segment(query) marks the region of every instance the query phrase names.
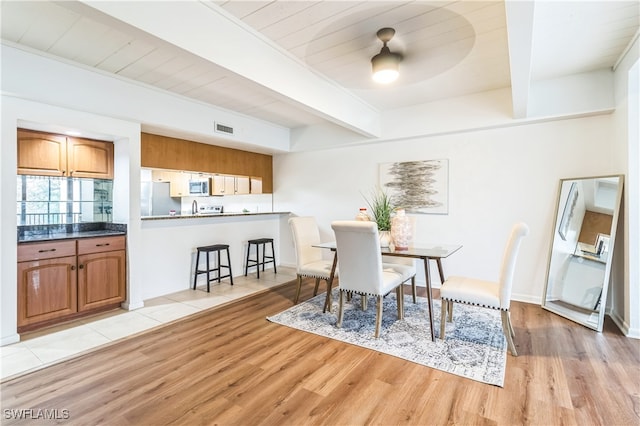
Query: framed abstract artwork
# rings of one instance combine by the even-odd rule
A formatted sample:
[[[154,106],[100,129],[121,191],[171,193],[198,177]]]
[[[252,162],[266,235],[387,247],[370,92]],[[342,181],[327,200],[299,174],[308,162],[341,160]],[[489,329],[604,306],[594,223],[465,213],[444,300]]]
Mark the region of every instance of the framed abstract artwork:
[[[383,163],[379,164],[379,174],[380,186],[389,196],[394,206],[404,208],[407,213],[430,214],[448,214],[448,159],[431,160]]]

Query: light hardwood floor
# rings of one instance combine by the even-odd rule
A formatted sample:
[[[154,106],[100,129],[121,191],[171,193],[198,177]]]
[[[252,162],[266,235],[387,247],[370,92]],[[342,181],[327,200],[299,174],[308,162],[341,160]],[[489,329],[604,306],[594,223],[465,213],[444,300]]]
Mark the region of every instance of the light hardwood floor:
[[[538,305],[513,303],[512,314],[519,357],[508,356],[504,388],[479,383],[396,358],[268,322],[265,318],[290,306],[294,293],[294,282],[281,286],[112,344],[87,354],[0,384],[4,424],[18,424],[6,410],[57,410],[61,424],[153,425],[172,424],[300,425],[305,424],[348,425],[363,424],[395,425],[400,424],[513,424],[638,425],[640,421],[640,342],[624,337],[608,319],[601,335],[541,309]],[[305,281],[302,298],[311,297],[312,281]]]

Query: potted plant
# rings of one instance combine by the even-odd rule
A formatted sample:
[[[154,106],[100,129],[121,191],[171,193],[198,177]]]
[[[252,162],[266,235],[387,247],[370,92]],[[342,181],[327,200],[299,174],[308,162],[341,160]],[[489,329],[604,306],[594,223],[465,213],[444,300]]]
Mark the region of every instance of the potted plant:
[[[372,192],[369,198],[365,197],[365,199],[371,210],[372,218],[376,223],[380,234],[381,246],[384,247],[388,247],[390,242],[391,218],[391,214],[394,209],[391,202],[391,199],[388,194],[379,188],[378,188]]]

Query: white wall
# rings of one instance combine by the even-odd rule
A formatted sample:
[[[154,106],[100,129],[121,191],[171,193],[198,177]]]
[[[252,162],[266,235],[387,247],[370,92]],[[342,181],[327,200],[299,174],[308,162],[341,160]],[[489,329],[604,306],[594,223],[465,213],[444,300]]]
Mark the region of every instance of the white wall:
[[[443,262],[446,274],[472,275],[489,279],[497,279],[504,244],[513,223],[522,220],[529,224],[531,232],[522,244],[514,285],[514,299],[539,304],[542,297],[556,204],[559,179],[566,178],[620,173],[613,161],[613,155],[607,143],[612,132],[613,121],[611,114],[599,116],[429,137],[328,150],[277,155],[274,160],[274,209],[289,210],[298,215],[312,215],[317,218],[323,238],[332,239],[330,221],[354,218],[359,208],[365,204],[362,194],[366,194],[378,183],[378,164],[383,162],[440,159],[449,159],[449,215],[416,215],[415,244],[432,242],[462,244],[463,249]],[[281,246],[282,262],[294,263],[293,251]],[[418,279],[424,282],[423,274]]]
[[[611,316],[626,335],[640,338],[640,147],[640,39],[636,38],[629,48],[625,56],[620,60],[615,73],[615,88],[616,110],[613,116],[615,121],[614,132],[611,139],[612,150],[615,154],[617,165],[626,174],[623,202],[624,208],[618,233],[624,237],[616,240],[616,250],[621,249],[623,256],[614,257],[614,267],[612,274],[615,281],[611,289],[611,298],[613,305]]]

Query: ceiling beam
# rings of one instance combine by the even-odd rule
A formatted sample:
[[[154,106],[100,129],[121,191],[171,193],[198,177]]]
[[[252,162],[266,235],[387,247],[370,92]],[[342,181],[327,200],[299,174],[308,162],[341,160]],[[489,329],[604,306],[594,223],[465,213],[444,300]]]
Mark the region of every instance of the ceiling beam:
[[[86,5],[211,62],[276,93],[289,102],[332,122],[368,137],[378,137],[381,133],[379,111],[352,93],[331,80],[313,71],[302,62],[211,2],[128,2],[108,1],[81,1]]]
[[[526,118],[528,114],[528,106],[531,87],[531,77],[534,15],[535,1],[517,1],[505,1],[511,78],[513,118]]]

